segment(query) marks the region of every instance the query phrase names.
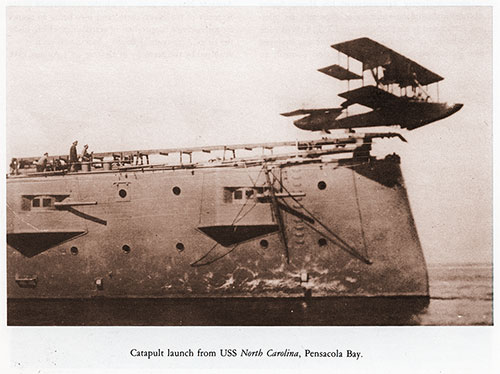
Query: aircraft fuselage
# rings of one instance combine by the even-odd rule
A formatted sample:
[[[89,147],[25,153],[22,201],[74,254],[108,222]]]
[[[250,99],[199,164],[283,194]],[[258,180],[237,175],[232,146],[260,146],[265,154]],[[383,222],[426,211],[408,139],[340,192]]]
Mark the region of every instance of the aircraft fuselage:
[[[431,103],[423,101],[408,101],[407,103],[376,109],[370,112],[339,118],[335,118],[317,115],[310,115],[294,122],[295,126],[303,130],[318,131],[336,129],[347,129],[364,127],[387,126],[399,125],[402,128],[406,128],[411,130],[450,116],[462,108],[463,104]]]

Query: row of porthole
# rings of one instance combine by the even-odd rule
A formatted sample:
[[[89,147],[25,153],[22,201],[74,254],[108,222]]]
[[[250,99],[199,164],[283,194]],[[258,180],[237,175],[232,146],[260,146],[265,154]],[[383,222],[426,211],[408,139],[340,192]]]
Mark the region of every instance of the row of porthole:
[[[173,194],[177,196],[181,194],[181,190],[180,187],[176,186],[172,188],[172,190]],[[121,198],[125,198],[127,195],[127,190],[123,189],[120,189],[118,192],[118,193]]]
[[[268,248],[269,244],[268,240],[263,239],[259,243],[261,247],[265,249]],[[185,247],[184,247],[183,243],[179,242],[176,245],[176,249],[180,252],[184,251]],[[70,251],[72,255],[77,255],[79,251],[77,247],[74,246],[70,248]],[[126,254],[130,253],[131,249],[129,245],[124,245],[123,244],[122,249]],[[321,246],[325,246],[327,243],[326,239],[322,238],[321,237],[318,241],[318,245]]]
[[[176,186],[172,188],[172,190],[173,194],[177,196],[181,194],[181,190],[180,187]],[[318,189],[322,190],[326,189],[326,182],[322,181],[319,181],[317,185]],[[124,189],[120,189],[118,193],[121,198],[125,198],[127,195],[127,191]]]

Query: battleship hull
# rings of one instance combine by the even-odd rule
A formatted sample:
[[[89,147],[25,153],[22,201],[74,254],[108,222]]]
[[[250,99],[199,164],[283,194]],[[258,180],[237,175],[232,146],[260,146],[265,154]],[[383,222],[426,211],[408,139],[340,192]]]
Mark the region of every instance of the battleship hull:
[[[87,298],[100,296],[114,298],[212,298],[395,296],[428,296],[427,270],[412,215],[397,155],[378,160],[374,159],[273,163],[258,163],[195,167],[114,170],[7,178],[7,290],[9,298]]]

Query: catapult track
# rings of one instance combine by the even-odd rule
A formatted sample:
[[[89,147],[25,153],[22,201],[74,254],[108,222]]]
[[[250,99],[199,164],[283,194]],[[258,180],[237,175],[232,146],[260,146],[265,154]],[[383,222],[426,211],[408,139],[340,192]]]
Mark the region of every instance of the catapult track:
[[[404,141],[407,141],[398,133],[367,133],[365,134],[354,134],[350,136],[341,138],[325,138],[320,140],[259,143],[182,148],[155,149],[131,151],[107,152],[94,153],[91,162],[79,162],[81,169],[77,172],[80,174],[138,170],[142,171],[151,170],[168,170],[198,168],[249,166],[272,162],[281,162],[285,160],[289,162],[309,160],[323,156],[346,153],[350,153],[357,149],[370,149],[373,138],[387,138],[398,137]],[[24,157],[17,160],[22,166],[21,173],[8,175],[7,178],[48,176],[71,174],[66,169],[37,172],[29,170],[37,160],[37,157]],[[155,155],[166,156],[175,154],[179,154],[179,162],[174,164],[156,163],[150,163],[150,156]],[[210,154],[218,151],[223,151],[219,158],[197,163],[193,161],[193,154],[200,153]],[[236,157],[236,151],[254,151],[262,148],[262,155],[254,155],[250,157]],[[57,160],[63,160],[67,162],[67,156],[63,155],[49,157],[49,164],[53,164]],[[292,148],[293,152],[273,154],[274,149]],[[189,156],[189,162],[184,162],[184,155]],[[272,153],[266,155],[266,151]]]

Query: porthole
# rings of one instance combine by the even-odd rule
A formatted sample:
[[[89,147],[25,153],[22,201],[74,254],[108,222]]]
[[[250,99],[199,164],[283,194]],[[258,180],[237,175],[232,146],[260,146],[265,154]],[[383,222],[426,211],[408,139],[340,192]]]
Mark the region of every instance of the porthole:
[[[74,246],[70,248],[70,251],[72,255],[77,255],[78,253],[78,248]]]
[[[318,240],[318,244],[320,247],[328,245],[327,244],[327,240],[325,238],[321,238]]]
[[[325,182],[323,181],[318,182],[318,186],[317,184],[318,189],[322,190],[326,189],[326,185],[327,186]]]
[[[181,191],[181,189],[179,187],[175,186],[174,188],[173,186],[172,192],[176,195],[180,195]]]
[[[185,247],[184,247],[183,243],[179,242],[176,245],[176,249],[180,252],[184,251]]]
[[[127,191],[124,189],[120,189],[118,193],[121,198],[125,198],[127,195]]]
[[[267,240],[264,239],[260,241],[260,246],[265,249],[266,248],[268,248],[269,244]]]
[[[131,250],[130,246],[126,245],[123,245],[122,248],[122,249],[127,255]]]

